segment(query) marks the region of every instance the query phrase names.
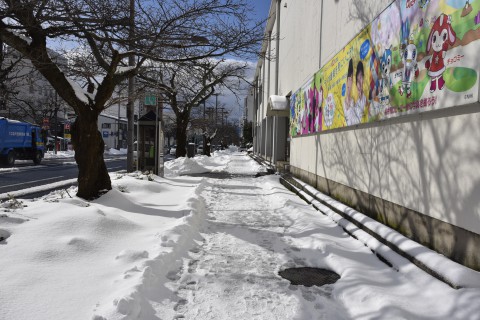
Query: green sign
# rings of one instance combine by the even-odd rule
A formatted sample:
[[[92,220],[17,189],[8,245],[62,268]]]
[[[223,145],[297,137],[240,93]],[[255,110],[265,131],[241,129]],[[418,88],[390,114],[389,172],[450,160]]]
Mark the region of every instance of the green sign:
[[[152,95],[147,95],[145,96],[145,100],[144,104],[147,105],[155,106],[156,104],[156,96]]]

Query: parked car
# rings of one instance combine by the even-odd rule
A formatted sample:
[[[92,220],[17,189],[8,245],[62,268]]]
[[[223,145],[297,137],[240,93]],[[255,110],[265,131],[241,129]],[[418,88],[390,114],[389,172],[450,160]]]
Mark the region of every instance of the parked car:
[[[175,156],[176,154],[176,150],[177,146],[176,145],[172,145],[170,148],[170,152],[169,150],[170,155],[171,155]]]
[[[202,154],[204,153],[204,149],[202,145],[201,145],[197,147],[196,153],[198,154]]]

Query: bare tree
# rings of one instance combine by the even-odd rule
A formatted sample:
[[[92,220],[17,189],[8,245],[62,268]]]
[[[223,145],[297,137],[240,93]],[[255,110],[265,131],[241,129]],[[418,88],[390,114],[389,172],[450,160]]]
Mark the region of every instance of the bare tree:
[[[18,83],[23,82],[21,81],[26,77],[20,73],[20,69],[19,65],[22,60],[20,56],[15,54],[9,47],[2,42],[0,42],[0,110],[7,112],[7,106],[11,100],[14,100],[18,93],[16,89]],[[8,112],[9,117],[11,112]]]
[[[176,122],[176,136],[177,142],[176,157],[186,156],[187,134],[187,130],[191,117],[192,110],[202,104],[218,90],[222,88],[228,90],[234,95],[236,95],[244,78],[246,72],[248,68],[248,63],[221,59],[206,59],[199,61],[164,64],[159,72],[161,76],[156,85],[163,95],[175,114]],[[153,78],[143,75],[143,79],[149,80],[152,84]]]
[[[0,40],[12,47],[32,62],[33,66],[42,74],[66,103],[73,108],[77,117],[71,128],[75,157],[79,170],[77,195],[86,199],[95,198],[111,188],[111,182],[103,159],[104,143],[97,127],[98,116],[106,106],[118,84],[137,73],[147,61],[188,61],[214,56],[250,54],[255,50],[254,44],[261,40],[258,34],[262,24],[251,24],[246,18],[249,9],[245,0],[198,0],[194,1],[130,0],[0,0]],[[47,46],[50,40],[76,46],[83,57],[90,59],[90,72],[75,73],[73,78],[69,77],[68,71],[56,62]]]

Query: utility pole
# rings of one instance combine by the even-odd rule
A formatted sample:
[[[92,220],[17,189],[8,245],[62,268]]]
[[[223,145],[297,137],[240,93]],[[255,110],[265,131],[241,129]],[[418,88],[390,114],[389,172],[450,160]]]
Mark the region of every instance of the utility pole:
[[[218,106],[218,95],[220,94],[216,93],[214,94],[215,96],[215,127],[217,127],[218,121],[218,114],[217,110]]]
[[[57,154],[57,150],[58,128],[57,118],[58,108],[58,102],[57,97],[58,99],[58,95],[55,91],[54,111],[55,113],[55,137],[54,148],[54,152],[55,156]]]
[[[228,127],[228,115],[229,113],[226,109],[224,112],[223,110],[222,119],[222,125],[224,125],[224,120],[225,118],[225,123]]]
[[[223,117],[224,113],[224,107],[222,107],[220,108],[221,112],[220,110],[222,122],[221,120],[222,127],[224,125],[224,121]]]
[[[213,118],[214,111],[212,107],[208,107],[206,111],[206,112],[208,119],[208,124],[212,126]]]
[[[117,149],[120,150],[120,99],[121,89],[119,89],[118,94],[118,109],[117,126]]]
[[[127,143],[127,172],[134,172],[133,159],[133,149],[134,127],[134,76],[131,74],[128,79],[128,91],[127,114],[128,130]],[[134,50],[132,42],[134,38],[134,29],[135,21],[134,17],[135,13],[135,0],[130,0],[129,25],[129,51]],[[131,52],[128,61],[129,66],[133,67],[135,63],[135,56]]]

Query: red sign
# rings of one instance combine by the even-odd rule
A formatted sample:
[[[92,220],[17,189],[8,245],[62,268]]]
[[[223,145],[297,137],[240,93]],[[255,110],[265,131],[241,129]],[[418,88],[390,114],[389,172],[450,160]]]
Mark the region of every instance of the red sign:
[[[43,118],[43,122],[42,129],[47,130],[49,129],[49,119],[47,118]]]

